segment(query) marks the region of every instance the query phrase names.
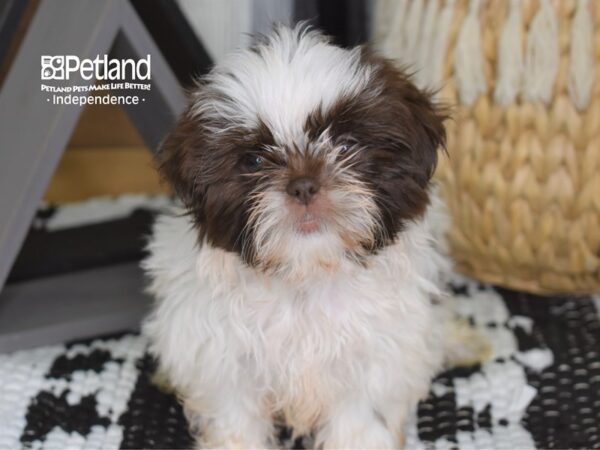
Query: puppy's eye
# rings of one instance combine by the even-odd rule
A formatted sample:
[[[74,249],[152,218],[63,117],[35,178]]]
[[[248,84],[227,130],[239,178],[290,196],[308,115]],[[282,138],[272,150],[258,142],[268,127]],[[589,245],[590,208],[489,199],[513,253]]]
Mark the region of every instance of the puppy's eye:
[[[345,159],[347,157],[351,156],[355,147],[352,143],[344,143],[338,146],[338,157],[341,158]]]
[[[346,136],[342,139],[341,139],[338,145],[338,154],[341,156],[345,156],[352,152],[355,148],[357,142],[353,137],[349,136]]]
[[[255,171],[259,170],[262,166],[264,162],[264,158],[260,155],[254,154],[246,154],[243,158],[243,165],[247,170],[251,171]]]

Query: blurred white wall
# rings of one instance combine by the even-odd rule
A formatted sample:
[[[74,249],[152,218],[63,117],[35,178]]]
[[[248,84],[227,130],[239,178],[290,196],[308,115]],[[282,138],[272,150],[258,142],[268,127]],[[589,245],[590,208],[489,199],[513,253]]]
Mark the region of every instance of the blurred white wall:
[[[212,58],[217,61],[234,49],[248,45],[251,33],[259,32],[263,33],[268,32],[273,22],[291,23],[293,7],[293,0],[178,0],[183,12],[198,35]]]

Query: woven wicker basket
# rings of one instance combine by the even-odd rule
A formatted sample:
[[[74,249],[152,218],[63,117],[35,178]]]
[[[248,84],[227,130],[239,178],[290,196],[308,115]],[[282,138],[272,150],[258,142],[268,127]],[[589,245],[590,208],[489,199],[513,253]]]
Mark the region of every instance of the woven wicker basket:
[[[376,38],[387,54],[413,66],[418,66],[417,81],[424,86],[442,86],[438,99],[454,106],[454,120],[448,124],[448,147],[450,158],[442,158],[437,176],[453,222],[448,238],[452,254],[460,271],[488,282],[538,293],[584,293],[600,291],[600,86],[597,80],[600,69],[600,3],[583,0],[487,0],[416,0],[398,2],[378,0],[375,21]]]

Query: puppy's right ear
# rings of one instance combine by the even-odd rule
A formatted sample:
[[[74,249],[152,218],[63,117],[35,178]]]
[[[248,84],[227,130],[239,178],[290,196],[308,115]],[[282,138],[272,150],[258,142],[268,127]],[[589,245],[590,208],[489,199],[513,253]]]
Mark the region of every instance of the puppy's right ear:
[[[183,202],[186,207],[197,208],[202,200],[202,192],[199,184],[202,153],[204,146],[204,134],[199,123],[193,116],[189,107],[179,118],[174,128],[162,142],[157,156],[158,170],[161,175],[170,185],[176,194]]]

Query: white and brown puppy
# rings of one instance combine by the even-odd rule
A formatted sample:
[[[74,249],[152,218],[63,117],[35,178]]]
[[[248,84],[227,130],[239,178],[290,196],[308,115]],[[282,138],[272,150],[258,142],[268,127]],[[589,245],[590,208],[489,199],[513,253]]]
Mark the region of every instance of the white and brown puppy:
[[[435,293],[440,259],[434,248],[425,216],[429,201],[429,184],[444,137],[443,114],[432,103],[428,94],[420,91],[393,65],[361,48],[347,50],[334,46],[318,32],[302,27],[280,27],[249,50],[239,52],[217,66],[197,85],[188,108],[164,143],[159,156],[160,170],[181,199],[188,213],[158,219],[145,265],[157,303],[144,328],[162,368],[181,396],[194,428],[202,431],[201,447],[258,448],[273,446],[273,416],[281,412],[298,433],[314,431],[317,445],[327,448],[392,448],[402,446],[404,421],[424,395],[442,359],[440,340],[443,331],[430,300]]]

